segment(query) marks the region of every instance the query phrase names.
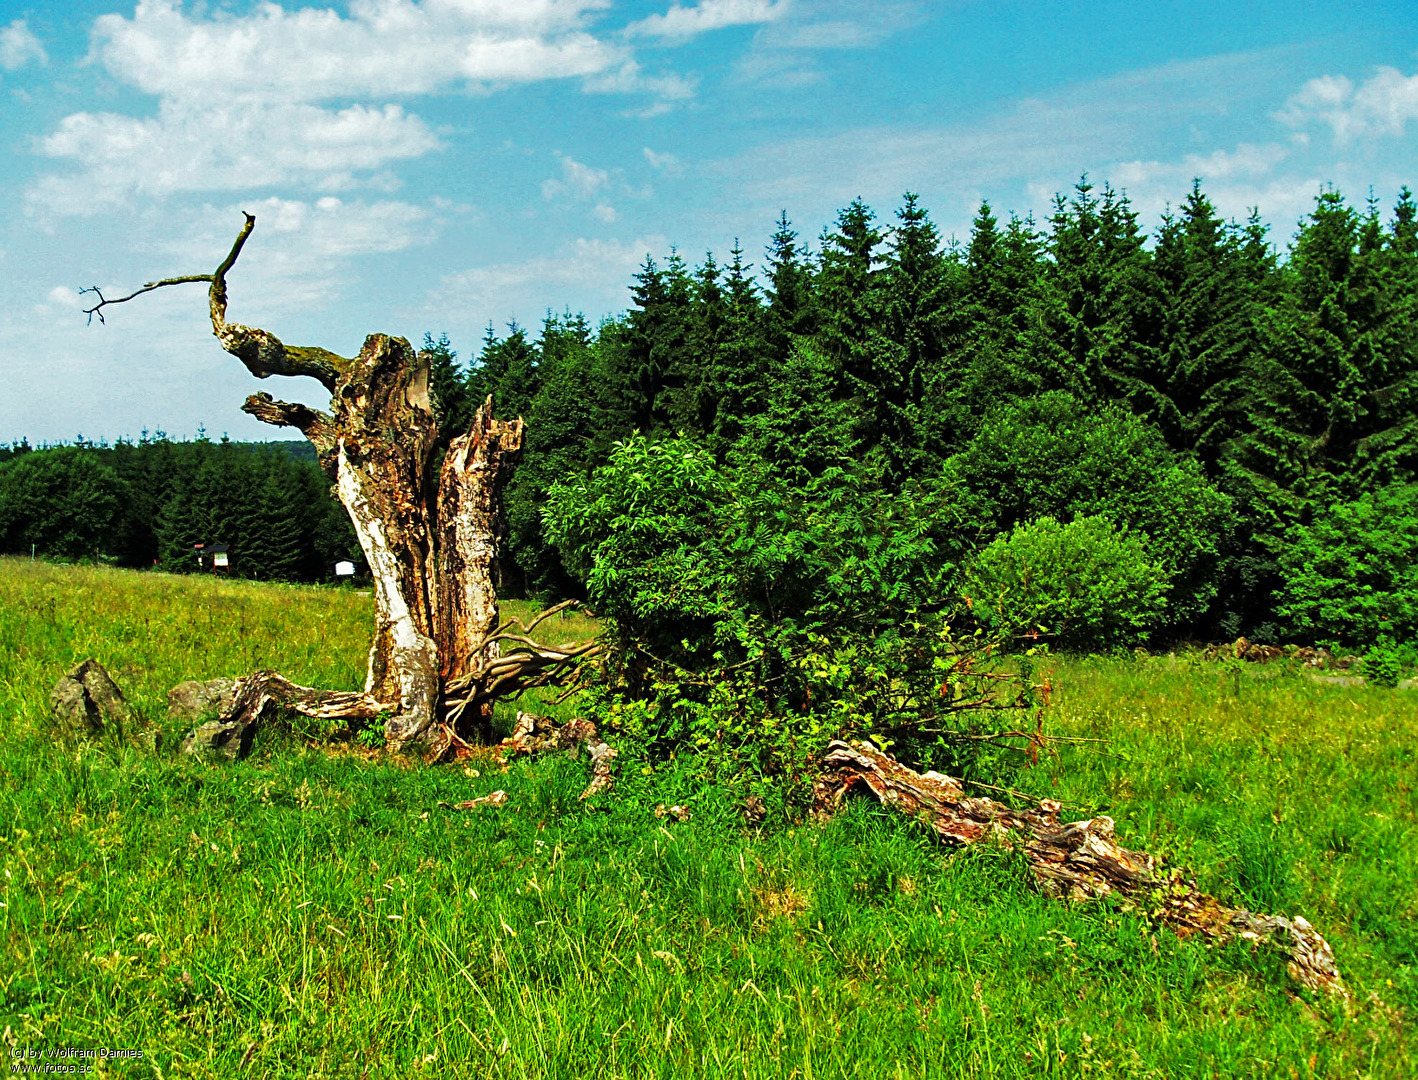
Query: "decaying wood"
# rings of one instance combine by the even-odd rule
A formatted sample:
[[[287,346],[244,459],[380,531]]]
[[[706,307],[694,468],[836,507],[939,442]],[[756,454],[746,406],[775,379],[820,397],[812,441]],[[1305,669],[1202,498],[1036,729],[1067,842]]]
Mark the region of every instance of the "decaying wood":
[[[582,800],[611,789],[615,783],[611,764],[618,753],[599,737],[595,724],[583,719],[573,719],[559,726],[546,717],[526,712],[519,712],[512,735],[502,741],[500,747],[504,754],[534,755],[543,753],[572,751],[581,746],[585,746],[592,763],[593,775],[589,786],[578,796]]]
[[[219,716],[220,721],[255,724],[283,710],[294,712],[314,719],[367,722],[390,710],[393,704],[362,693],[322,690],[298,685],[274,671],[258,671],[236,681],[231,706]]]
[[[249,752],[258,726],[283,712],[295,712],[315,719],[344,721],[349,732],[389,711],[394,706],[365,694],[322,690],[301,686],[272,671],[259,671],[237,680],[232,687],[230,700],[216,720],[197,725],[182,741],[180,751],[184,755],[231,760],[243,757]]]
[[[501,656],[497,635],[499,611],[496,599],[498,534],[502,531],[498,497],[522,451],[524,425],[522,421],[495,421],[490,395],[476,412],[469,432],[454,439],[444,457],[438,488],[437,512],[439,551],[436,629],[440,646],[441,677],[446,685],[471,676],[470,685],[480,685],[479,675]],[[483,738],[490,735],[492,698],[465,704],[460,712]]]
[[[491,703],[498,697],[563,679],[596,648],[592,641],[549,646],[530,638],[531,625],[500,623],[495,589],[501,494],[524,442],[522,420],[495,420],[490,396],[479,410],[470,430],[452,439],[438,476],[433,475],[439,438],[429,387],[429,359],[400,337],[369,335],[357,356],[348,358],[319,347],[286,345],[271,332],[229,321],[227,279],[256,223],[248,214],[228,254],[213,273],[156,280],[125,296],[108,300],[95,287],[98,302],[86,312],[103,320],[103,309],[163,287],[196,282],[209,283],[209,312],[214,336],[257,377],[306,376],[318,380],[331,394],[329,411],[277,400],[265,392],[251,395],[242,408],[262,422],[299,429],[314,444],[321,464],[352,521],[374,583],[375,627],[364,691],[339,707],[374,701],[386,715],[385,735],[394,750],[423,742],[437,759],[458,742],[488,737]]]
[[[1298,984],[1314,990],[1346,994],[1330,945],[1304,918],[1261,914],[1226,906],[1196,888],[1195,882],[1181,873],[1161,874],[1152,855],[1123,848],[1116,843],[1113,820],[1105,816],[1065,824],[1059,821],[1060,803],[1043,799],[1034,810],[1016,811],[991,799],[967,797],[961,782],[936,772],[917,773],[869,744],[833,741],[827,749],[814,797],[817,811],[828,814],[838,808],[849,791],[862,787],[884,804],[923,822],[946,842],[963,846],[992,838],[1022,850],[1042,891],[1059,898],[1084,899],[1115,896],[1137,905],[1184,937],[1197,932],[1216,940],[1240,939],[1267,943],[1283,950],[1289,956],[1288,971]]]
[[[526,624],[515,618],[508,619],[459,650],[469,658],[461,674],[447,682],[445,692],[450,721],[458,721],[465,713],[477,717],[476,724],[485,731],[487,711],[493,701],[513,687],[521,690],[558,682],[581,661],[599,653],[599,643],[594,640],[550,645],[538,642],[530,637],[537,627],[551,617],[575,605],[575,601],[565,601],[543,612]]]

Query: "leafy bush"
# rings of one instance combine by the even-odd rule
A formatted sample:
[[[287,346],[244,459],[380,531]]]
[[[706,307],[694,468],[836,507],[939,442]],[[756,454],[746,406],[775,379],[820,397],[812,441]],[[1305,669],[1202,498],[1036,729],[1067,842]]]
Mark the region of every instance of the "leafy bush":
[[[1047,635],[1068,648],[1095,650],[1141,641],[1161,618],[1166,602],[1167,574],[1149,555],[1144,539],[1098,516],[1077,518],[1066,525],[1049,516],[1000,536],[974,558],[966,571],[965,592],[972,598],[978,618],[1011,635]]]
[[[1235,520],[1230,500],[1208,481],[1194,462],[1175,459],[1157,430],[1142,419],[1115,406],[1091,407],[1063,392],[1053,392],[1006,407],[991,415],[966,449],[946,462],[939,483],[959,505],[962,518],[986,538],[1047,516],[1065,524],[1079,517],[1100,516],[1129,529],[1144,545],[1150,560],[1159,566],[1170,584],[1164,617],[1151,623],[1182,629],[1200,620],[1216,597],[1218,573]]]
[[[1407,666],[1405,652],[1395,645],[1391,638],[1381,638],[1364,656],[1362,662],[1363,673],[1375,685],[1392,688],[1397,686]]]
[[[831,737],[870,733],[884,739],[940,739],[943,721],[995,697],[983,673],[993,641],[986,633],[959,633],[952,598],[954,567],[940,558],[933,530],[945,513],[928,499],[873,491],[856,473],[831,468],[801,489],[784,486],[771,468],[751,459],[721,468],[697,445],[684,439],[653,441],[638,436],[615,445],[608,461],[583,483],[555,485],[546,508],[546,534],[559,546],[568,569],[584,580],[591,605],[608,620],[612,648],[596,711],[604,725],[627,736],[621,752],[666,757],[686,749],[701,754],[708,770],[760,783],[805,781],[809,763]],[[1005,683],[1002,698],[1024,702],[1028,688]]]
[[[1347,502],[1335,502],[1305,526],[1294,528],[1278,555],[1284,583],[1280,613],[1289,617],[1298,633],[1316,638],[1336,638],[1353,645],[1371,645],[1386,636],[1399,641],[1418,641],[1418,484],[1391,486]]]

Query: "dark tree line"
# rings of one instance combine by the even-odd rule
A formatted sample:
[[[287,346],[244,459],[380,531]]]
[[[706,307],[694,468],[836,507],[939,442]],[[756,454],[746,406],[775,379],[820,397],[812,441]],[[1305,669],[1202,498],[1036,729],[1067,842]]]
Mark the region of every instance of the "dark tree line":
[[[1167,609],[1152,625],[1153,636],[1353,637],[1353,620],[1339,610],[1360,595],[1418,596],[1414,557],[1389,554],[1368,504],[1376,498],[1418,517],[1418,206],[1405,188],[1391,212],[1351,206],[1338,191],[1322,191],[1286,253],[1278,254],[1256,212],[1244,222],[1223,221],[1198,183],[1148,237],[1125,194],[1083,180],[1042,224],[980,208],[966,244],[946,243],[914,195],[885,223],[858,199],[809,247],[782,216],[756,268],[737,244],[724,265],[710,253],[694,267],[673,251],[662,262],[648,257],[633,279],[629,312],[593,328],[578,316],[549,316],[536,338],[520,327],[487,336],[473,363],[461,368],[446,340],[433,343],[442,408],[460,415],[491,392],[501,413],[527,417],[527,454],[506,495],[510,538],[503,587],[512,593],[565,595],[579,588],[543,535],[542,506],[553,482],[588,475],[630,433],[691,438],[728,470],[764,467],[802,492],[835,468],[886,494],[947,493],[958,511],[939,524],[943,548],[962,561],[1002,534],[1046,516],[1062,522],[1097,514],[1145,539],[1148,558],[1166,573]],[[1299,552],[1341,533],[1350,549],[1349,568],[1298,580]],[[1398,612],[1358,636],[1413,632]]]
[[[756,266],[737,242],[726,261],[647,258],[631,283],[629,311],[593,327],[581,315],[549,315],[539,330],[489,331],[471,362],[461,364],[447,337],[425,339],[440,430],[465,431],[476,406],[491,393],[499,415],[526,417],[526,452],[505,494],[504,593],[564,597],[585,588],[546,536],[543,512],[553,485],[589,478],[634,433],[654,441],[679,437],[704,450],[727,476],[767,475],[802,499],[826,499],[843,475],[855,490],[942,508],[930,526],[937,550],[959,567],[1040,521],[1089,523],[1071,539],[1048,529],[1018,541],[1024,551],[1117,530],[1118,549],[1156,578],[1162,608],[1146,621],[1150,636],[1370,639],[1418,635],[1418,571],[1412,546],[1393,541],[1414,531],[1418,506],[1418,206],[1405,188],[1390,212],[1322,191],[1286,252],[1277,252],[1258,216],[1225,222],[1197,183],[1147,236],[1125,194],[1081,181],[1044,222],[998,215],[983,203],[965,243],[945,242],[913,194],[886,222],[856,199],[809,245],[783,214]],[[133,565],[183,566],[198,539],[239,543],[244,574],[317,580],[353,541],[315,466],[232,446],[159,440],[28,454],[53,459],[48,480],[18,447],[0,453],[0,522],[3,549],[107,557]],[[93,496],[63,527],[36,525],[44,486]],[[992,566],[1016,565],[995,549]]]
[[[73,445],[33,450],[26,441],[0,452],[0,551],[76,559],[100,559],[121,565],[187,572],[199,569],[194,544],[223,543],[229,546],[229,574],[258,580],[317,581],[331,579],[335,560],[358,557],[358,546],[342,507],[328,496],[329,483],[317,467],[309,444],[244,444],[203,439],[184,443],[145,434],[137,441],[102,445],[80,440]]]

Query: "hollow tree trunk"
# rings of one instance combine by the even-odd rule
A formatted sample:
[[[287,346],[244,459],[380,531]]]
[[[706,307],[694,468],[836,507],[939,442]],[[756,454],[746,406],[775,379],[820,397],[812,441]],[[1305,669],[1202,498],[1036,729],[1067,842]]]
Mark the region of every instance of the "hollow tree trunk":
[[[438,432],[429,395],[429,363],[403,339],[372,334],[358,356],[343,366],[332,389],[331,412],[311,422],[303,410],[258,394],[249,398],[244,410],[270,423],[298,425],[322,449],[321,459],[351,520],[373,577],[376,620],[364,693],[388,704],[393,715],[384,730],[395,748],[426,737],[440,753],[457,733],[444,725],[443,688],[499,656],[495,639],[499,618],[495,584],[500,495],[521,450],[523,424],[493,419],[491,397],[479,408],[470,432],[453,439],[436,479],[433,471]],[[490,700],[462,712],[463,735],[490,736]]]
[[[356,358],[345,358],[323,348],[287,346],[268,331],[227,321],[227,278],[256,222],[249,214],[229,254],[214,273],[155,281],[123,298],[99,299],[89,316],[162,286],[208,281],[210,318],[217,341],[260,379],[276,375],[313,377],[331,393],[329,412],[256,393],[242,407],[262,422],[298,428],[310,439],[353,525],[374,582],[375,628],[363,695],[298,687],[272,672],[249,675],[226,722],[254,724],[269,707],[288,707],[327,719],[344,717],[361,722],[384,712],[386,736],[395,749],[426,740],[437,757],[460,737],[487,737],[493,699],[559,678],[579,658],[596,650],[592,642],[547,647],[529,637],[533,622],[514,634],[500,624],[495,587],[500,495],[522,448],[523,423],[494,420],[490,396],[478,411],[470,430],[455,437],[434,476],[439,435],[430,397],[428,360],[401,338],[371,334]]]
[[[495,591],[498,583],[497,539],[502,530],[499,496],[522,450],[523,421],[494,421],[490,396],[476,412],[469,432],[454,439],[442,463],[438,488],[439,550],[435,629],[440,651],[440,676],[445,686],[469,677],[500,657],[501,649],[495,638],[500,616]],[[491,737],[491,700],[484,700],[470,708],[470,724],[485,741]]]

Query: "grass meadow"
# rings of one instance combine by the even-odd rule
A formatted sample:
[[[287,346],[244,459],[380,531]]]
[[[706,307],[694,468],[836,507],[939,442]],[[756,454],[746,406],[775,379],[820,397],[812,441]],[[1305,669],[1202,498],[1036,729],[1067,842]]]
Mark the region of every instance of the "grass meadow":
[[[1295,992],[1270,952],[1179,939],[1107,904],[1065,905],[1033,893],[1017,860],[1004,850],[943,851],[913,823],[859,801],[833,821],[749,829],[726,793],[693,785],[686,770],[629,775],[593,810],[576,800],[588,776],[583,760],[424,768],[354,748],[320,750],[289,733],[263,734],[248,761],[217,767],[176,758],[173,737],[154,755],[117,739],[67,746],[46,729],[48,693],[56,678],[88,655],[103,661],[142,715],[163,726],[166,690],[179,681],[273,667],[306,684],[355,688],[362,680],[372,601],[350,590],[274,586],[0,560],[0,1024],[10,1053],[65,1047],[142,1051],[142,1059],[84,1059],[96,1074],[163,1077],[1035,1077],[1406,1077],[1418,1074],[1411,1023],[1418,1012],[1418,692],[1320,684],[1284,665],[1235,669],[1169,658],[1053,662],[1052,732],[1107,740],[1064,747],[1015,779],[1018,786],[1115,816],[1121,841],[1191,866],[1208,889],[1261,909],[1303,913],[1329,937],[1353,995],[1349,1003]],[[440,805],[505,789],[508,802],[460,814]],[[656,819],[657,802],[689,804],[688,822]]]

